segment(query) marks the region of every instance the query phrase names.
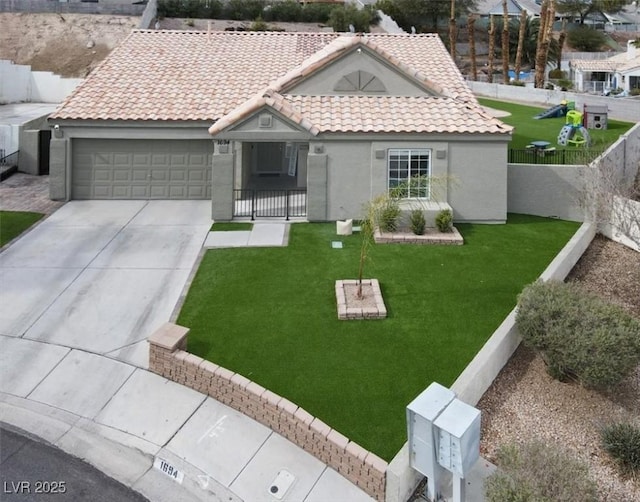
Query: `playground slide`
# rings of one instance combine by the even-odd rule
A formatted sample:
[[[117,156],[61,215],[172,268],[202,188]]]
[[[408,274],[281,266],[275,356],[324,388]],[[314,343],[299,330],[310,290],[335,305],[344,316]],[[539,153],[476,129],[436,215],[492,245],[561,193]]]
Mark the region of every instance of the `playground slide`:
[[[544,111],[533,117],[535,119],[553,118],[563,116],[565,115],[561,111],[564,105],[556,105]]]

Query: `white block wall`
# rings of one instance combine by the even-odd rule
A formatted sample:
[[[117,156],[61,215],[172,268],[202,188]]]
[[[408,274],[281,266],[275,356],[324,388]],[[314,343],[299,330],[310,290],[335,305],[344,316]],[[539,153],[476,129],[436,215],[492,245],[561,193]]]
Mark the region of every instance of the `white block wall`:
[[[83,80],[76,78],[64,78],[49,72],[32,71],[30,66],[22,65],[17,65],[8,60],[0,60],[0,104],[27,102],[52,103],[61,103]]]

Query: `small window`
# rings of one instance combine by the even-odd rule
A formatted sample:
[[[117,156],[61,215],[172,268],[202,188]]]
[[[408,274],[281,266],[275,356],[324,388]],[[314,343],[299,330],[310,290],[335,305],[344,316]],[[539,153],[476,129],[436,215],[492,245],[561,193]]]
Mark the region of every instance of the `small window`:
[[[430,199],[430,166],[431,150],[427,149],[390,149],[388,152],[388,187],[389,191],[394,191],[402,198],[411,198]]]

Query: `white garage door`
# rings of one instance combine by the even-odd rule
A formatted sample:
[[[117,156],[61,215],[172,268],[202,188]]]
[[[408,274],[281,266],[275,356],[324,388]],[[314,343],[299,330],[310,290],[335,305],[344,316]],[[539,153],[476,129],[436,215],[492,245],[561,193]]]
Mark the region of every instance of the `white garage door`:
[[[72,173],[72,199],[211,199],[211,174],[213,143],[207,140],[124,140],[79,139],[73,140]]]

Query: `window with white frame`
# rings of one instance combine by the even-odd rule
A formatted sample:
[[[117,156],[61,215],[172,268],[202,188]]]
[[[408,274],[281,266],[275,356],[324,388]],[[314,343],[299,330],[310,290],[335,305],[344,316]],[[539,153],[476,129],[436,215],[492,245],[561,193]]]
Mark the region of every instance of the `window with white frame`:
[[[429,184],[431,161],[431,150],[427,149],[389,149],[388,154],[388,188],[390,191],[395,190],[399,190],[399,195],[403,198],[417,198],[430,199],[430,188]]]

